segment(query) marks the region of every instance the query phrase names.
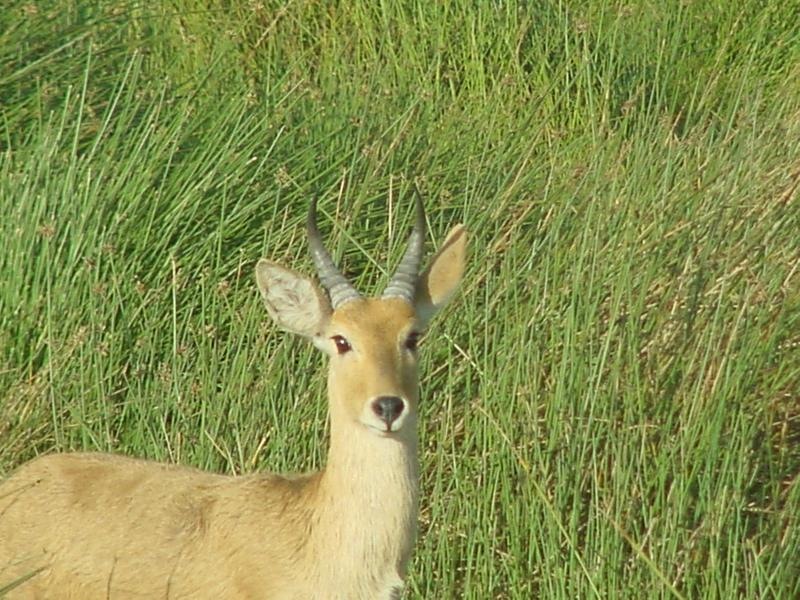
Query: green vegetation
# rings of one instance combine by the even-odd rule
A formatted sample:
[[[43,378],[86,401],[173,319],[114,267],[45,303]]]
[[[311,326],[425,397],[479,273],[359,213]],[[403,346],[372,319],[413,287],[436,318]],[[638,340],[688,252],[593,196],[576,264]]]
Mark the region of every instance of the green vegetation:
[[[460,299],[435,323],[424,344],[421,534],[409,583],[408,598],[797,598],[800,594],[800,44],[796,5],[775,0],[732,2],[348,2],[177,0],[168,4],[118,0],[6,0],[0,20],[0,476],[39,453],[83,449],[113,451],[232,473],[319,468],[326,446],[323,361],[313,349],[277,331],[266,318],[254,285],[253,266],[261,255],[310,271],[302,227],[309,198],[319,193],[328,243],[363,291],[378,289],[399,257],[410,221],[413,181],[426,196],[431,234],[438,242],[451,224],[463,220],[472,232],[471,266]]]

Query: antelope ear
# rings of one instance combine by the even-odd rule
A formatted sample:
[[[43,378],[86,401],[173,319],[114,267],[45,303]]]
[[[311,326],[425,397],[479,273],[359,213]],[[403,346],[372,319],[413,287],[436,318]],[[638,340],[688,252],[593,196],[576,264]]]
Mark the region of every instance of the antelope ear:
[[[277,325],[287,331],[311,338],[318,337],[327,323],[331,312],[330,304],[326,294],[312,280],[278,264],[262,259],[256,264],[256,279],[259,290],[264,300],[268,312]]]
[[[420,277],[416,288],[415,301],[418,317],[424,327],[440,309],[448,303],[455,293],[462,277],[465,266],[467,246],[467,230],[460,224],[453,227],[448,234],[442,246],[433,258],[429,266]]]

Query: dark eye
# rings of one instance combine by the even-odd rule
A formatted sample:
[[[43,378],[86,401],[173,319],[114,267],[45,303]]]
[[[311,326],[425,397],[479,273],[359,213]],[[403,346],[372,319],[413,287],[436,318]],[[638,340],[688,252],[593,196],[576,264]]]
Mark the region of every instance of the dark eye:
[[[352,348],[348,340],[340,335],[335,335],[330,338],[334,341],[337,350],[340,355],[349,352]]]
[[[413,352],[417,350],[418,345],[421,334],[417,332],[412,332],[407,336],[405,343],[405,347],[409,350]]]

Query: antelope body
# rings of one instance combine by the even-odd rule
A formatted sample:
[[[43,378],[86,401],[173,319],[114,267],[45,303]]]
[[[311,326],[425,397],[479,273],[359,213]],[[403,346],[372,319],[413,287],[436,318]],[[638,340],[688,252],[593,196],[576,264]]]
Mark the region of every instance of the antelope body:
[[[415,538],[418,495],[417,420],[418,386],[416,340],[425,324],[453,295],[463,271],[467,235],[460,225],[454,228],[426,271],[418,276],[423,244],[424,214],[417,199],[417,220],[401,264],[381,297],[363,299],[336,268],[320,240],[313,202],[308,221],[310,249],[324,290],[298,273],[262,259],[256,267],[256,279],[269,313],[281,328],[307,337],[330,357],[328,380],[330,443],[327,464],[322,472],[290,477],[270,474],[235,477],[107,454],[76,453],[44,456],[25,464],[0,486],[0,590],[12,584],[8,599],[117,599],[140,598],[199,599],[255,598],[276,599],[386,599],[399,597]]]

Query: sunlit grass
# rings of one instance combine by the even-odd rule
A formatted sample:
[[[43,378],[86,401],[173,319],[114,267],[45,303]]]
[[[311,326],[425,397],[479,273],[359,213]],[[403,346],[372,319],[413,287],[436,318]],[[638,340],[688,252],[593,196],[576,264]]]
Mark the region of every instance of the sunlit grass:
[[[406,596],[416,598],[795,598],[799,593],[800,452],[800,223],[797,191],[800,180],[800,42],[791,8],[775,3],[587,4],[580,11],[555,3],[353,3],[346,9],[306,3],[241,2],[229,7],[184,0],[167,10],[127,2],[17,3],[0,13],[0,207],[0,387],[0,473],[40,453],[84,449],[112,451],[229,472],[304,470],[323,465],[326,440],[323,361],[313,350],[279,332],[263,317],[251,271],[261,255],[309,271],[302,226],[309,197],[319,194],[329,245],[363,291],[378,289],[398,257],[407,231],[412,181],[424,191],[432,239],[441,240],[449,225],[463,220],[471,232],[471,266],[459,299],[433,326],[424,343],[421,532]]]

